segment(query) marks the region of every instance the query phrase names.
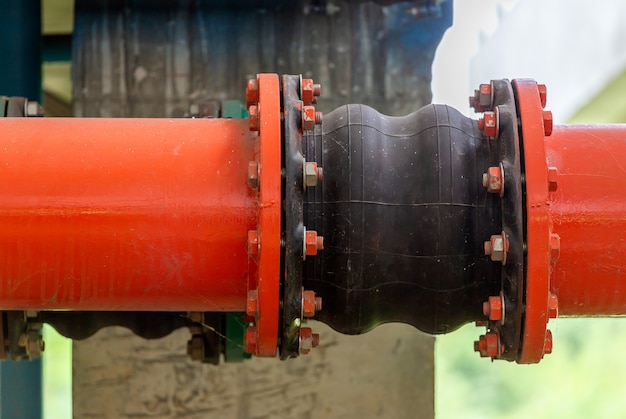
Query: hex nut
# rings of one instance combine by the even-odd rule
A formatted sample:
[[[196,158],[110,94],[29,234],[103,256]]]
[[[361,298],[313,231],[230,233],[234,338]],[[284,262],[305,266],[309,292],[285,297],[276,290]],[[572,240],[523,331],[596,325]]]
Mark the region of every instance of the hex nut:
[[[309,131],[314,130],[316,123],[316,112],[314,106],[302,106],[302,127],[303,131]]]
[[[318,236],[316,231],[312,230],[307,230],[305,233],[305,252],[306,256],[313,256],[317,255],[318,251],[323,249],[323,236]]]
[[[258,335],[256,326],[248,326],[245,333],[244,342],[244,350],[246,353],[255,354],[257,347],[257,339]]]
[[[482,131],[484,136],[491,139],[496,138],[498,135],[499,130],[498,123],[498,118],[497,111],[485,111],[483,117]]]
[[[549,192],[555,192],[558,188],[558,169],[555,167],[548,167],[548,188]]]
[[[251,105],[249,108],[248,112],[249,130],[254,132],[255,131],[259,131],[260,118],[259,113],[259,109],[258,105]]]
[[[259,162],[257,161],[251,161],[248,165],[248,186],[252,189],[258,189],[259,187]]]
[[[537,85],[540,98],[541,106],[544,109],[547,103],[547,88],[545,84],[539,84]]]
[[[247,240],[248,248],[248,254],[251,255],[255,255],[259,253],[259,248],[258,231],[256,230],[252,230],[248,231],[248,242]]]
[[[315,316],[316,311],[319,305],[321,309],[321,298],[316,296],[315,292],[310,290],[305,290],[302,294],[302,317],[309,318]],[[320,302],[318,305],[318,298]]]
[[[553,349],[553,339],[551,331],[548,329],[547,331],[546,329],[546,334],[544,344],[544,349],[543,347],[544,354],[551,354]]]
[[[492,87],[490,83],[488,84],[481,84],[479,87],[479,94],[478,103],[481,108],[486,109],[490,109],[492,105]]]
[[[544,110],[543,113],[543,118],[544,132],[545,136],[550,136],[553,130],[553,118],[552,113],[553,112]]]
[[[309,105],[316,102],[316,97],[320,95],[321,91],[321,87],[319,84],[315,85],[312,79],[302,79],[301,83],[301,91],[302,95],[301,99],[305,105]]]
[[[26,102],[25,111],[25,116],[28,117],[40,117],[44,116],[44,111],[43,107],[37,102],[35,101],[28,101]]]
[[[483,175],[483,186],[486,182],[487,191],[490,193],[494,193],[501,194],[503,190],[503,172],[501,166],[496,166],[492,167],[489,167],[486,174],[486,179]]]
[[[504,311],[503,307],[504,305],[501,296],[490,296],[487,301],[483,303],[483,314],[493,321],[500,321],[503,319]]]
[[[246,90],[246,107],[248,108],[252,105],[258,104],[259,98],[258,82],[256,78],[248,79]]]
[[[549,299],[549,317],[550,319],[559,317],[558,316],[558,299],[557,295],[553,294],[550,294]]]
[[[313,187],[317,185],[319,178],[319,170],[316,162],[304,162],[304,183],[305,187]]]
[[[300,354],[308,354],[312,348],[317,347],[319,343],[319,335],[312,333],[312,329],[308,327],[302,327],[300,329],[299,350]]]
[[[479,337],[479,340],[474,342],[474,350],[479,353],[481,357],[489,357],[494,358],[498,356],[501,350],[500,348],[499,335],[494,332],[487,332],[486,334]]]
[[[501,235],[492,235],[490,239],[491,252],[490,255],[492,261],[503,261],[505,257],[506,249],[505,238]]]
[[[252,317],[256,317],[258,310],[258,290],[254,289],[255,290],[249,290],[247,295],[246,314],[247,315]]]

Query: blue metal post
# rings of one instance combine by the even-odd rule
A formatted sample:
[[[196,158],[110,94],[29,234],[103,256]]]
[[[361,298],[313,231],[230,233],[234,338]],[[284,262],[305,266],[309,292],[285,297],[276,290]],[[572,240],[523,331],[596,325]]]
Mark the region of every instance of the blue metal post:
[[[1,0],[0,5],[0,55],[3,63],[0,67],[0,95],[15,96],[24,96],[31,100],[40,100],[41,92],[41,7],[40,0]],[[0,362],[0,419],[17,418],[42,418],[42,373],[41,360],[16,362],[10,361]]]

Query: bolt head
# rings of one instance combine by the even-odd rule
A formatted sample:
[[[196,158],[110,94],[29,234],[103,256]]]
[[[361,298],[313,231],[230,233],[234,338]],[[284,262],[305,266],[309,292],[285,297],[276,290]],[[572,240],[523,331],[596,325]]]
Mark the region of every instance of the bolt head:
[[[490,109],[492,105],[492,88],[491,84],[481,84],[479,87],[479,106],[484,109]]]
[[[260,118],[259,113],[259,109],[258,105],[251,105],[248,110],[249,114],[248,113],[249,129],[251,131],[259,131]]]
[[[552,113],[553,112],[544,110],[543,113],[543,118],[544,132],[545,136],[550,136],[553,130],[553,120]]]
[[[258,161],[251,161],[248,165],[248,186],[252,189],[258,189],[259,187],[259,165]]]
[[[323,236],[318,236],[316,231],[312,230],[307,230],[305,236],[305,248],[306,256],[314,256],[318,254],[318,250],[323,250],[324,246],[323,241]]]
[[[258,335],[256,326],[248,326],[245,333],[244,342],[244,350],[246,353],[255,354],[257,347],[257,339]]]
[[[302,106],[302,127],[303,131],[307,131],[314,130],[315,124],[316,112],[314,106]]]
[[[487,185],[486,185],[488,193],[494,193],[501,194],[503,187],[503,175],[502,170],[500,166],[495,166],[493,167],[489,167],[486,174],[487,180]],[[485,182],[484,175],[483,177],[483,183]]]
[[[249,290],[247,296],[246,314],[251,317],[256,317],[258,310],[258,290],[254,289],[255,290]]]
[[[499,335],[495,332],[487,332],[486,334],[479,337],[479,340],[474,342],[474,351],[479,352],[481,357],[488,357],[495,358],[501,353],[501,349],[499,339]]]
[[[482,125],[483,125],[482,131],[484,136],[491,139],[497,137],[499,128],[498,125],[498,120],[496,112],[490,111],[485,111],[483,118],[484,120]]]
[[[549,192],[555,192],[558,188],[558,169],[555,167],[549,167],[548,170],[548,188]]]
[[[503,302],[501,296],[490,296],[487,301],[483,303],[483,314],[493,321],[499,321],[503,319]]]
[[[256,230],[252,230],[248,231],[248,242],[247,240],[248,248],[248,254],[251,255],[255,255],[259,253],[259,248],[258,231]]]
[[[302,83],[301,88],[302,92],[302,96],[301,98],[305,105],[309,105],[316,102],[316,98],[321,92],[321,86],[317,84],[318,88],[317,88],[312,79],[302,79]],[[319,93],[316,95],[315,93]]]
[[[258,82],[256,78],[248,79],[246,90],[246,107],[248,108],[252,105],[256,105],[259,100],[259,95]]]
[[[539,84],[537,85],[541,103],[542,108],[545,108],[547,101],[547,88],[545,84]]]
[[[553,349],[553,339],[551,331],[548,329],[547,331],[546,329],[546,334],[544,344],[544,354],[551,354]]]
[[[550,294],[549,299],[549,317],[550,319],[557,318],[558,316],[558,299],[557,295],[553,294]]]
[[[302,313],[303,317],[309,318],[314,316],[316,312],[316,296],[314,291],[309,290],[305,290],[302,294]]]
[[[313,337],[312,329],[308,327],[301,327],[300,330],[300,335],[299,350],[300,354],[308,354],[313,347],[314,347],[313,343],[314,338]],[[319,336],[317,339],[319,343]]]
[[[551,233],[550,235],[549,242],[551,261],[552,263],[556,263],[560,255],[560,237],[559,235],[555,233]]]
[[[505,241],[504,237],[501,235],[492,235],[490,239],[490,243],[491,251],[490,256],[492,261],[503,261],[505,256],[506,251],[508,251],[508,245]]]
[[[319,178],[319,169],[316,162],[305,162],[304,171],[304,183],[305,187],[313,187],[317,185]]]

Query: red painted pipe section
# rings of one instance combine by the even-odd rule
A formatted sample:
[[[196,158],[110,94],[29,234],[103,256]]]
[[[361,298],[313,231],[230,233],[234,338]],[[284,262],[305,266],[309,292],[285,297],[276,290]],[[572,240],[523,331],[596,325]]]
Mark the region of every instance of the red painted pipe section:
[[[559,315],[576,316],[601,316],[626,314],[626,126],[557,126],[545,141],[547,165],[558,169],[554,176],[556,191],[550,193],[550,205],[554,230],[560,237],[561,244],[558,261],[554,266],[551,278],[551,291],[559,296]]]
[[[4,310],[25,309],[220,311],[245,311],[248,280],[247,232],[257,227],[258,197],[247,186],[248,163],[255,159],[254,134],[248,131],[248,120],[220,119],[95,119],[1,118],[0,124],[0,198],[0,305]]]

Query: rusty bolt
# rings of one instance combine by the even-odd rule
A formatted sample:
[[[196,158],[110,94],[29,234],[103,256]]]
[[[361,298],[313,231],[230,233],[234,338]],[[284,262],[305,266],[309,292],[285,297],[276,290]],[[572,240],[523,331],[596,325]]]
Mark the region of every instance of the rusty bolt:
[[[318,182],[321,182],[323,175],[323,171],[321,167],[318,167],[317,163],[313,162],[304,162],[304,187],[312,187],[316,186]]]
[[[547,88],[545,84],[539,84],[537,85],[540,98],[540,100],[542,108],[545,108],[547,101]]]
[[[556,263],[560,255],[560,237],[559,235],[555,233],[551,233],[550,236],[549,241],[550,251],[551,261],[552,263]]]
[[[489,167],[486,173],[483,174],[482,182],[484,187],[486,187],[489,193],[496,193],[501,194],[503,190],[503,172],[501,166],[495,166],[493,167]]]
[[[248,108],[252,105],[256,105],[259,100],[259,95],[258,82],[256,78],[248,80],[247,84],[246,93],[246,107]]]
[[[543,113],[543,118],[544,132],[545,136],[550,136],[552,132],[553,128],[553,119],[551,111],[548,111],[544,110]]]
[[[478,121],[478,127],[485,137],[491,139],[497,137],[499,131],[498,122],[497,107],[495,111],[485,111],[483,116]]]
[[[249,113],[248,117],[249,123],[249,130],[252,131],[259,131],[259,109],[258,105],[251,105],[249,108]]]
[[[323,241],[323,236],[318,236],[316,231],[312,230],[307,230],[305,234],[305,252],[306,256],[315,256],[318,252],[318,250],[323,250],[324,246]]]
[[[470,108],[471,107],[477,112],[483,112],[488,109],[492,107],[492,88],[491,84],[481,84],[478,89],[474,91],[474,95],[469,97]]]
[[[309,105],[316,102],[316,97],[320,96],[321,92],[321,85],[314,83],[312,79],[302,79],[302,86],[301,84],[302,95],[301,99],[305,105]]]
[[[257,339],[258,335],[256,326],[248,326],[245,333],[244,342],[244,351],[247,353],[253,354],[256,352],[257,344]]]
[[[44,108],[36,101],[26,101],[25,106],[25,116],[28,117],[43,117],[44,115]]]
[[[247,315],[252,317],[256,317],[258,308],[258,290],[254,289],[255,290],[249,290],[247,294],[247,298],[246,313]]]
[[[314,106],[302,106],[302,127],[303,131],[309,131],[314,129],[316,122],[316,112]]]
[[[548,167],[548,188],[550,192],[555,192],[558,188],[558,169],[555,167]]]
[[[299,348],[300,354],[308,354],[312,348],[318,347],[320,338],[318,334],[312,333],[312,329],[307,327],[302,327],[300,330],[300,341]]]
[[[258,232],[257,230],[251,230],[249,231],[248,232],[248,254],[250,255],[254,255],[258,254],[259,249]]]
[[[558,299],[557,295],[551,293],[549,296],[549,317],[550,319],[559,317],[558,316]]]
[[[204,356],[204,342],[202,336],[198,335],[194,335],[187,343],[187,353],[193,361],[199,361],[203,360]]]
[[[305,290],[302,294],[302,309],[303,317],[313,317],[317,311],[321,310],[321,297],[317,297],[314,291],[309,290]]]
[[[553,349],[553,339],[551,331],[548,329],[547,331],[546,329],[546,334],[544,344],[544,354],[551,354]]]
[[[259,187],[259,165],[258,161],[251,161],[248,165],[248,186],[252,189],[258,189]]]
[[[499,335],[495,332],[487,332],[486,334],[479,337],[479,340],[474,342],[474,351],[479,352],[481,357],[489,357],[493,358],[498,356],[501,350],[500,348]]]
[[[503,306],[504,306],[503,301],[501,296],[490,296],[487,301],[483,303],[483,314],[493,321],[498,321],[502,320],[504,315],[504,311]]]
[[[501,234],[499,235],[492,235],[489,241],[485,242],[484,247],[485,255],[490,255],[492,261],[500,261],[504,264],[506,260],[506,253],[508,252],[509,244],[508,239]]]

